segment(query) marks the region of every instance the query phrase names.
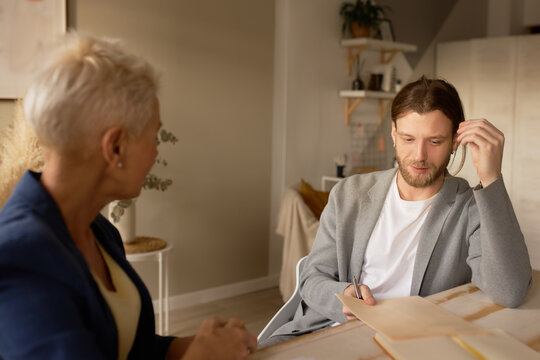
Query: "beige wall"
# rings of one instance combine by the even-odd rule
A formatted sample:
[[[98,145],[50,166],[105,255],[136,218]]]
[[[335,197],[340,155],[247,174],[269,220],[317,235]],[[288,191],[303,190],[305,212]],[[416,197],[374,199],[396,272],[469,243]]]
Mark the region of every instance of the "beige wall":
[[[171,295],[179,294],[260,277],[267,276],[270,184],[273,40],[274,22],[274,0],[220,0],[194,1],[164,0],[77,0],[75,24],[80,31],[123,39],[129,49],[144,56],[162,73],[161,110],[163,126],[174,132],[180,140],[176,145],[161,144],[160,153],[170,164],[159,173],[173,179],[174,185],[166,192],[143,191],[137,203],[137,233],[166,238],[174,244],[170,259]],[[136,267],[151,290],[156,295],[154,263]]]

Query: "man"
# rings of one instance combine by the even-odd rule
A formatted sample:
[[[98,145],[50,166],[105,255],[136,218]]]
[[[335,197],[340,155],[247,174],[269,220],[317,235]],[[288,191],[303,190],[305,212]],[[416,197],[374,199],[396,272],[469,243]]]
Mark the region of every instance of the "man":
[[[504,135],[485,119],[465,121],[459,96],[453,85],[441,80],[431,80],[423,77],[401,89],[392,103],[392,135],[399,167],[395,169],[349,177],[334,187],[320,221],[320,226],[311,252],[300,276],[302,301],[293,318],[259,346],[263,347],[355,318],[348,308],[341,305],[334,293],[356,296],[352,277],[360,278],[359,293],[367,305],[375,305],[377,299],[414,295],[427,296],[472,281],[495,302],[508,307],[517,307],[524,301],[532,282],[528,252],[501,175]],[[481,183],[473,189],[464,179],[450,176],[445,170],[458,145],[468,146]]]

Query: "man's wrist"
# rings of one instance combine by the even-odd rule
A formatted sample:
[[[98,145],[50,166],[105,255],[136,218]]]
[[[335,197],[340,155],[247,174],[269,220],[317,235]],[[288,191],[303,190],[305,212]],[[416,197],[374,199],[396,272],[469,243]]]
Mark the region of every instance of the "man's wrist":
[[[499,173],[496,177],[494,177],[486,179],[480,179],[479,188],[482,189],[487,187],[499,179],[499,178],[503,175]]]

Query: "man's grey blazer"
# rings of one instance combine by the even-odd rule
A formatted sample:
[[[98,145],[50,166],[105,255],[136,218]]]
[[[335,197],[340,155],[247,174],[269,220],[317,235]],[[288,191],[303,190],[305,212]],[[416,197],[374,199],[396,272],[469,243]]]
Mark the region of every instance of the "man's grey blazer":
[[[525,299],[532,282],[531,267],[526,245],[508,195],[501,177],[486,188],[472,189],[466,180],[447,175],[443,185],[432,205],[421,234],[414,265],[411,295],[427,296],[471,281],[489,296],[496,303],[509,307],[519,306]],[[352,282],[353,276],[360,277],[366,247],[379,216],[396,169],[352,176],[343,180],[332,189],[328,203],[321,217],[319,230],[300,278],[302,300],[292,321],[279,328],[273,335],[300,335],[328,326],[333,323],[347,321],[342,312],[342,305],[334,294],[343,292]]]

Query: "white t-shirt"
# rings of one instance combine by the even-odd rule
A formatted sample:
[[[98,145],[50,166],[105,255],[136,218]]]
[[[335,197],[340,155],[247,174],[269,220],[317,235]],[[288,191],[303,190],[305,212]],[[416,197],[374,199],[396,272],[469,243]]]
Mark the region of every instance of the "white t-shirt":
[[[379,218],[369,240],[365,254],[364,261],[360,278],[360,282],[369,286],[375,299],[380,299],[409,296],[411,287],[414,263],[420,235],[422,228],[432,203],[437,195],[425,200],[417,201],[407,201],[400,198],[395,175],[388,192]]]

